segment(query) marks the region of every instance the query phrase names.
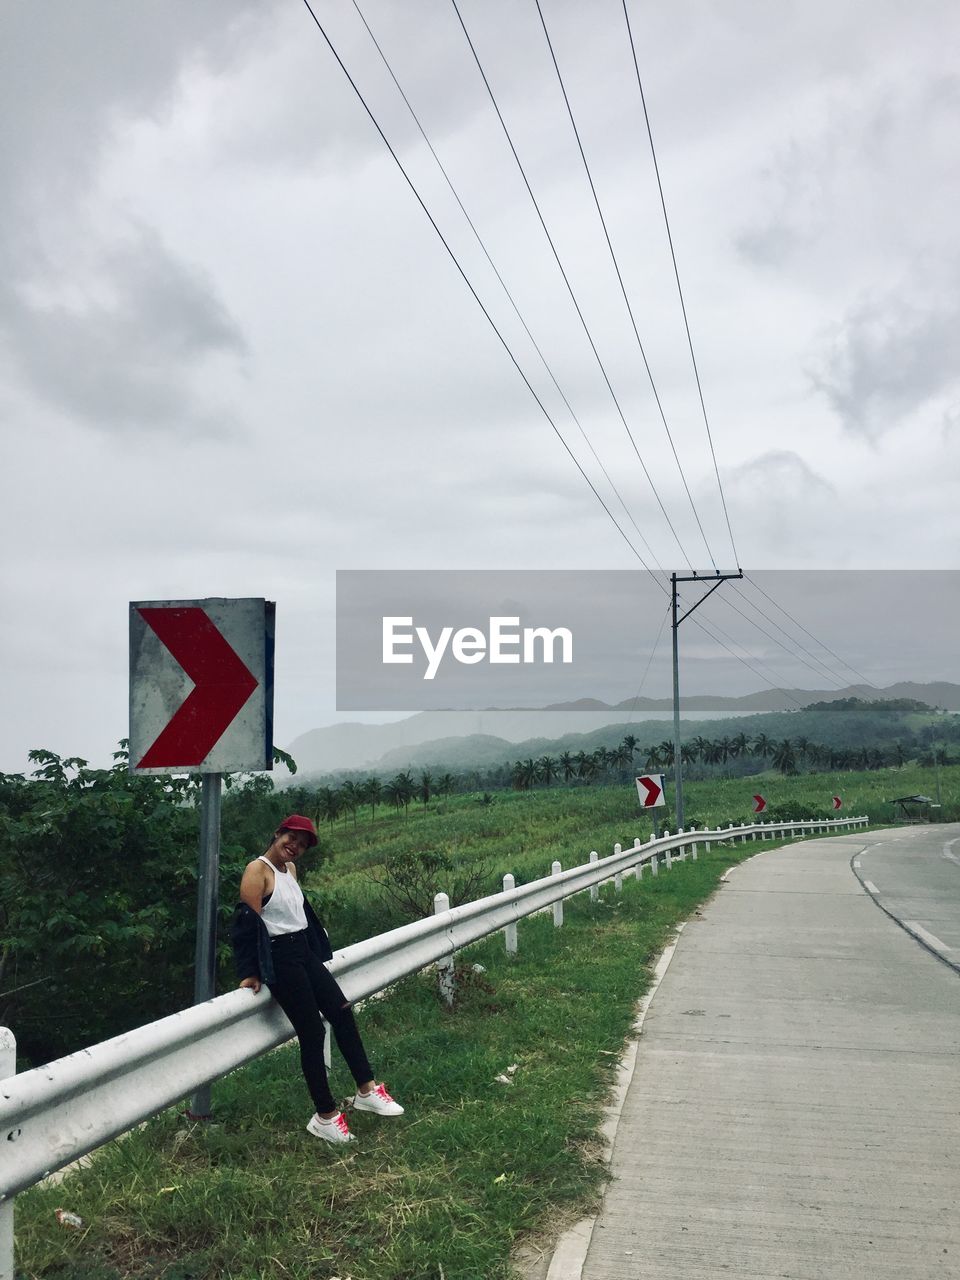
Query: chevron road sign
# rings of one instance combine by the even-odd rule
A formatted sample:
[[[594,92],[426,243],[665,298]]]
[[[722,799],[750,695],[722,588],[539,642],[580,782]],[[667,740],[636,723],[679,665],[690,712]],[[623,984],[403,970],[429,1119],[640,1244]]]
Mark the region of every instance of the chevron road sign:
[[[639,776],[635,779],[641,806],[645,808],[665,806],[664,785],[664,774],[657,775]]]
[[[265,770],[272,768],[274,604],[262,599],[210,599],[187,601],[142,602],[130,604],[130,770],[136,773],[166,773],[186,770],[207,773]]]
[[[766,808],[767,802],[765,797],[760,794],[753,794],[754,804],[753,813],[762,813]]]

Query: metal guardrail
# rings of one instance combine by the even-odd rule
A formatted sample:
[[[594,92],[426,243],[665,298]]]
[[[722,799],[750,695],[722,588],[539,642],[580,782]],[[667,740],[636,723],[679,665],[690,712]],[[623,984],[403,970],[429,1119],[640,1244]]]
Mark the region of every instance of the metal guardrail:
[[[238,989],[29,1071],[0,1080],[0,1209],[6,1220],[11,1197],[219,1077],[291,1038],[293,1028],[264,987],[256,996],[248,989]],[[614,852],[609,856],[433,915],[337,951],[328,966],[353,1002],[366,997],[488,935],[614,877],[663,857],[668,866],[675,853],[714,842],[812,834],[867,826],[866,817],[682,831]],[[0,1256],[0,1280],[7,1274]]]

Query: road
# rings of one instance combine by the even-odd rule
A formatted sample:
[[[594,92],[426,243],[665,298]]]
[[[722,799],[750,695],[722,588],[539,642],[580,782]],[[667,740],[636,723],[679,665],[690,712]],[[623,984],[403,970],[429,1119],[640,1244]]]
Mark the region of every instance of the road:
[[[960,1275],[960,1116],[957,1063],[960,1058],[960,980],[951,966],[960,956],[960,830],[956,825],[869,832],[809,840],[760,854],[738,867],[700,915],[688,923],[647,1014],[614,1145],[611,1182],[597,1221],[585,1224],[583,1252],[573,1265],[551,1268],[552,1280],[714,1280],[725,1275],[743,1280],[956,1280]],[[886,910],[915,928],[913,937]]]
[[[862,852],[853,859],[853,871],[878,905],[936,955],[960,970],[960,839],[954,826],[921,826],[905,827],[892,838],[886,832],[874,843],[867,843]]]

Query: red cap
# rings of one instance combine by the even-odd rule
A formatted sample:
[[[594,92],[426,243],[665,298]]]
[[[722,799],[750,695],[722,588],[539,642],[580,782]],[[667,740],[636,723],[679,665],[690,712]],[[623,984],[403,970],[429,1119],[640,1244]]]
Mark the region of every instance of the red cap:
[[[309,847],[313,847],[318,843],[318,839],[313,821],[308,817],[302,815],[294,814],[284,819],[278,827],[278,831],[303,831],[310,837]]]

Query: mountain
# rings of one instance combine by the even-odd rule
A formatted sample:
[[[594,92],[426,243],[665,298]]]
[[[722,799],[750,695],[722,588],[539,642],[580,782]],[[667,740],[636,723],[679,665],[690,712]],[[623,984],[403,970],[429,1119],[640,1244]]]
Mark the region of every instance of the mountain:
[[[416,765],[437,765],[451,770],[502,763],[512,759],[562,750],[590,750],[600,739],[631,732],[643,741],[659,741],[672,735],[672,702],[668,699],[631,699],[613,706],[589,698],[544,709],[490,709],[478,711],[434,711],[417,713],[397,722],[379,725],[346,723],[309,730],[286,747],[298,764],[301,776],[345,770],[393,771]],[[872,700],[910,699],[951,711],[960,711],[960,685],[944,682],[930,683],[902,682],[881,690],[855,686],[840,690],[763,691],[737,698],[710,695],[681,698],[685,736],[702,732],[704,737],[717,736],[717,728],[692,723],[692,711],[714,711],[711,721],[776,712],[798,717],[796,706],[856,697]],[[778,716],[775,732],[807,732],[800,725],[783,727]]]

